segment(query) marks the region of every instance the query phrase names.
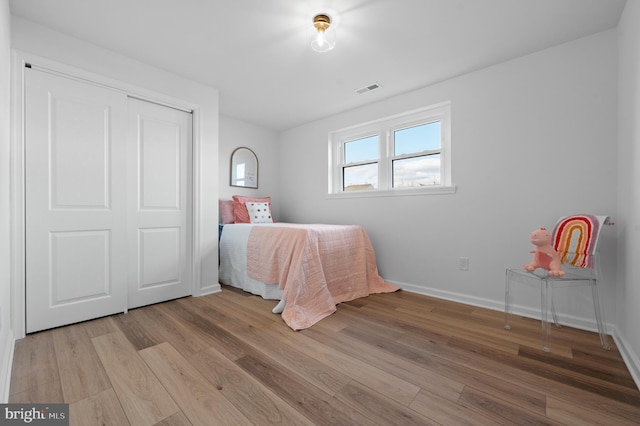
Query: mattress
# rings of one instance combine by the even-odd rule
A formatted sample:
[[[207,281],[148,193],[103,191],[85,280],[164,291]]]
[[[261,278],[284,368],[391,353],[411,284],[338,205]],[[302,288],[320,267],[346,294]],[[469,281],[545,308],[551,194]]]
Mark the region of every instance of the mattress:
[[[249,224],[230,224],[224,226],[221,233],[219,245],[220,261],[219,270],[219,282],[223,284],[238,288],[253,294],[258,295],[265,299],[278,300],[282,298],[283,291],[278,287],[278,283],[264,283],[248,276],[247,271],[247,247],[249,235],[253,225]]]

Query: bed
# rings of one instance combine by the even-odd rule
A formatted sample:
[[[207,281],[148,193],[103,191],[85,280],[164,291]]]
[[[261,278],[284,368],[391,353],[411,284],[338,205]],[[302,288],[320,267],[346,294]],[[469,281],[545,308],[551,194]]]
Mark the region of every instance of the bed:
[[[285,302],[281,317],[293,331],[307,328],[335,312],[337,304],[372,294],[397,291],[399,287],[386,282],[379,276],[374,251],[368,236],[362,227],[354,225],[342,225],[271,223],[236,223],[224,225],[220,237],[220,255],[219,280],[223,284],[239,288],[267,299],[281,300]]]

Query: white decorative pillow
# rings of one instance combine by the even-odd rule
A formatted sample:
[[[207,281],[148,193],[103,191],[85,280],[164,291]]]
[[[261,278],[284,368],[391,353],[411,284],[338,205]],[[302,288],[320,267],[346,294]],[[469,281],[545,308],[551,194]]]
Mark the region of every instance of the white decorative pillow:
[[[245,203],[249,217],[251,223],[273,223],[269,203],[265,202],[253,202],[249,201]]]

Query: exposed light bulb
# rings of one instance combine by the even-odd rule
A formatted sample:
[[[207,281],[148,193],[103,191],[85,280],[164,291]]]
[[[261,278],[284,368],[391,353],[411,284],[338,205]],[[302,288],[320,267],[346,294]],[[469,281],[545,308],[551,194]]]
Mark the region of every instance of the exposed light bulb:
[[[335,48],[335,26],[331,27],[331,18],[325,14],[315,15],[313,21],[314,31],[311,38],[311,45],[312,49],[318,52],[325,52]]]
[[[322,48],[325,42],[324,37],[324,30],[320,29],[318,32],[316,39],[316,42],[319,48]]]

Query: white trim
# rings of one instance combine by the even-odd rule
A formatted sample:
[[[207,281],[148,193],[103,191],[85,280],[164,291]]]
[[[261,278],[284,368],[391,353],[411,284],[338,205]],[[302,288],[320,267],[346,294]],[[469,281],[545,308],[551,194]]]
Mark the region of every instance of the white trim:
[[[386,281],[399,286],[404,290],[415,293],[479,307],[504,312],[504,300],[498,302],[494,300],[477,297],[459,293],[445,291],[428,287],[405,283],[401,283],[388,280]],[[594,317],[593,319],[581,317],[563,315],[559,315],[559,321],[567,326],[588,331],[597,332],[597,325]],[[518,305],[514,305],[512,313],[518,315],[538,320],[541,318],[540,309],[536,309]],[[614,329],[613,325],[608,323],[604,325],[610,335]]]
[[[191,197],[192,211],[192,224],[191,228],[192,236],[191,240],[192,246],[191,250],[192,256],[191,274],[192,280],[192,296],[201,296],[201,290],[200,286],[201,280],[201,258],[200,245],[201,241],[199,232],[201,221],[200,209],[201,207],[200,199],[197,195],[201,193],[201,183],[199,178],[201,175],[200,160],[201,156],[200,131],[200,125],[201,117],[199,108],[195,107],[192,112],[192,161],[191,165],[192,177],[191,181],[192,191]]]
[[[86,71],[47,59],[38,57],[22,52],[16,52],[23,57],[22,66],[29,64],[33,69],[42,71],[94,85],[119,92],[131,97],[141,100],[188,112],[193,112],[197,105],[159,93],[148,90],[98,74]]]
[[[204,296],[206,295],[218,293],[222,291],[222,289],[220,283],[216,283],[218,284],[212,285],[210,286],[205,289],[201,289],[207,291],[202,291],[197,295],[200,296]]]
[[[351,191],[330,194],[326,195],[328,199],[341,199],[358,198],[398,196],[432,195],[456,194],[457,186],[446,186],[434,185],[434,186],[415,188],[399,188],[391,190],[373,190]]]
[[[637,387],[640,389],[640,359],[638,355],[633,350],[632,346],[624,337],[619,335],[616,330],[612,335],[616,345]]]
[[[24,127],[24,76],[25,58],[17,52],[13,50],[12,55],[11,85],[12,101],[11,152],[11,174],[10,178],[11,208],[11,236],[10,240],[11,252],[11,260],[12,312],[13,331],[17,339],[24,338],[26,329],[25,316],[25,252],[24,237],[25,233],[24,216],[24,141],[25,134]]]
[[[377,188],[359,191],[357,197],[420,195],[438,193],[455,193],[452,183],[451,156],[451,102],[447,101],[425,107],[329,132],[328,137],[328,192],[329,198],[351,193],[353,191],[344,191],[343,175],[346,168],[371,164],[377,164]],[[393,162],[397,159],[426,157],[437,152],[440,157],[440,181],[438,185],[413,188],[393,187]],[[439,150],[430,150],[397,156],[393,152],[394,139],[392,135],[394,131],[436,121],[440,122],[441,126],[440,133],[441,142]],[[346,163],[345,156],[345,145],[350,142],[368,138],[377,135],[379,152],[378,158],[356,162]]]
[[[3,348],[2,358],[0,360],[0,403],[7,403],[9,398],[10,386],[15,344],[15,340],[12,329],[8,334],[6,342],[0,342],[0,348]]]
[[[375,125],[381,122],[394,121],[406,117],[408,118],[413,115],[419,115],[427,111],[451,106],[451,101],[445,101],[433,104],[427,106],[418,108],[404,112],[381,118],[380,118],[363,123],[349,126],[341,128],[331,132],[332,133],[340,133],[349,131],[353,131],[355,135],[358,134],[357,129],[363,128],[367,126]]]
[[[25,133],[24,86],[25,80],[24,71],[27,64],[56,73],[120,91],[136,98],[182,110],[191,112],[193,129],[192,134],[192,236],[192,272],[191,294],[198,297],[203,291],[201,284],[201,258],[200,233],[201,223],[199,191],[201,187],[200,174],[201,137],[200,132],[200,106],[194,103],[103,76],[24,52],[12,50],[12,63],[11,84],[13,117],[11,135],[11,207],[12,211],[11,229],[12,274],[11,278],[12,294],[12,319],[14,326],[15,339],[21,339],[26,335],[25,300],[25,266],[24,235],[25,231],[24,216],[25,189],[24,184],[24,155]]]
[[[504,303],[498,303],[493,300],[466,295],[466,294],[450,292],[424,286],[387,280],[387,282],[400,286],[402,290],[414,293],[437,298],[465,304],[499,311],[504,309]]]

